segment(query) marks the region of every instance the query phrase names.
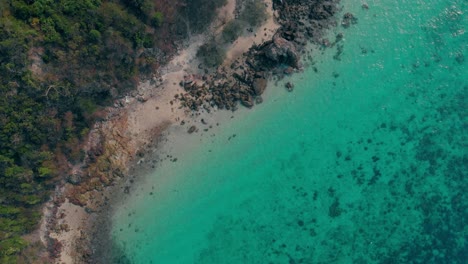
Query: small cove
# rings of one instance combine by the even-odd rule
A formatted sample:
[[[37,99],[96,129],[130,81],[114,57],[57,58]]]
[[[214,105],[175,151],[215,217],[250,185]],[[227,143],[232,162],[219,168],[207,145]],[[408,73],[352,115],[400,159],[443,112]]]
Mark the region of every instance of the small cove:
[[[467,4],[463,1],[399,1],[375,0],[368,2],[369,10],[362,9],[360,4],[343,1],[344,9],[356,15],[359,23],[347,29],[335,28],[333,34],[344,33],[342,54],[337,56],[337,47],[313,53],[315,63],[290,79],[295,85],[295,91],[288,93],[281,82],[276,86],[272,83],[262,104],[249,111],[242,109],[235,113],[219,113],[219,119],[224,120],[219,128],[187,136],[185,131],[170,131],[163,151],[177,158],[177,162],[164,161],[156,170],[145,177],[116,209],[112,219],[113,239],[131,263],[292,263],[382,263],[389,262],[460,263],[467,253],[466,234],[467,199],[463,191],[467,189],[466,116],[466,44],[465,37]]]

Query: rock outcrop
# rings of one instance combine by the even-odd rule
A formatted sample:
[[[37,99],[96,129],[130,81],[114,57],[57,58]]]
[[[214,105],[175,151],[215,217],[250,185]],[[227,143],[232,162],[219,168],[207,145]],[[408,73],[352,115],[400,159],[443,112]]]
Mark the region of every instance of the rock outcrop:
[[[295,44],[278,35],[275,35],[272,42],[264,48],[264,53],[267,58],[277,64],[285,64],[298,69],[300,57],[296,48]]]
[[[216,107],[220,109],[235,110],[239,103],[248,108],[253,107],[255,103],[260,103],[262,100],[261,96],[266,88],[268,79],[274,76],[279,78],[292,73],[301,68],[300,55],[309,41],[323,46],[325,42],[329,46],[334,44],[322,36],[326,29],[337,24],[334,16],[338,10],[338,0],[317,0],[313,1],[299,0],[289,0],[287,1],[273,1],[273,8],[279,12],[278,22],[281,26],[270,41],[254,46],[240,58],[232,62],[229,66],[223,65],[215,69],[214,73],[204,75],[199,78],[186,77],[180,84],[185,88],[185,93],[178,95],[176,99],[180,101],[183,106],[194,111]],[[286,87],[290,92],[293,88],[293,84]]]

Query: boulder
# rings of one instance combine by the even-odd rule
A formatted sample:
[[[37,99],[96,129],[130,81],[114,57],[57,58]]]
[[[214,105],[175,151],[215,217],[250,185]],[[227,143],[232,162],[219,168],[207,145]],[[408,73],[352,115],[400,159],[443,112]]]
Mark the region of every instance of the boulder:
[[[286,89],[290,92],[294,89],[294,85],[290,82],[287,82],[285,85]]]
[[[146,96],[138,96],[137,99],[139,102],[144,103],[147,101],[148,101],[148,97]]]
[[[299,59],[300,57],[297,51],[296,47],[293,42],[287,40],[277,35],[276,35],[271,43],[264,48],[265,56],[269,59],[273,61],[278,64],[283,63],[287,64],[295,68],[298,68]]]
[[[294,42],[298,44],[299,45],[305,46],[307,43],[306,37],[305,37],[304,33],[299,32],[295,35],[294,40]]]
[[[73,172],[75,173],[70,174],[66,179],[70,184],[77,185],[81,183],[82,181],[82,177],[81,173]]]
[[[352,25],[357,24],[357,18],[352,14],[348,12],[344,14],[343,19],[341,25],[345,28],[347,28]]]
[[[295,70],[291,67],[286,67],[288,68],[284,69],[283,73],[289,75],[291,75],[294,71]]]
[[[252,108],[254,104],[253,99],[250,95],[246,95],[241,97],[241,101],[242,105],[243,105],[248,108]]]
[[[190,127],[187,132],[190,134],[191,134],[196,131],[197,127],[196,129],[196,125],[195,127],[194,125]]]
[[[267,84],[267,80],[264,78],[255,78],[253,82],[253,88],[255,92],[256,95],[261,95],[264,91],[266,88]]]
[[[324,3],[317,4],[313,7],[310,14],[309,13],[309,18],[315,20],[325,20],[331,17],[337,12],[337,8],[335,4],[331,2],[322,2]]]
[[[261,96],[257,96],[255,99],[255,103],[258,104],[264,103],[263,102],[263,98]]]

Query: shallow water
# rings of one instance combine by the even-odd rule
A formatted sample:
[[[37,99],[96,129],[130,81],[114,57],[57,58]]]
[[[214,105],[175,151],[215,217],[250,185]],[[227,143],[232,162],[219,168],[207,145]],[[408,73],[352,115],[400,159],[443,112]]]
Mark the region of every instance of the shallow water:
[[[165,162],[135,188],[117,208],[113,220],[113,242],[121,251],[115,261],[138,263],[462,263],[467,257],[467,198],[465,193],[468,189],[467,116],[467,83],[466,54],[467,3],[463,0],[411,1],[369,0],[369,10],[363,10],[357,1],[343,1],[344,9],[358,16],[358,24],[348,29],[336,28],[332,34],[343,33],[342,54],[337,54],[338,47],[314,53],[314,65],[293,77],[295,92],[287,93],[281,83],[276,87],[272,85],[263,104],[246,113],[240,113],[228,124],[223,125],[213,137],[209,131],[201,140],[195,137],[177,139],[179,144],[192,146],[183,153],[174,152],[178,162]]]

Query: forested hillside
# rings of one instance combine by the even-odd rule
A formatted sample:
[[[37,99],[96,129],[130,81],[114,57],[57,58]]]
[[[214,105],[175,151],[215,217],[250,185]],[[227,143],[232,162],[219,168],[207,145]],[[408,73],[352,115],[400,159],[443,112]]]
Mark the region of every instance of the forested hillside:
[[[72,166],[82,161],[84,154],[81,147],[93,123],[100,117],[103,107],[107,106],[117,97],[134,88],[142,76],[148,76],[176,49],[173,41],[187,36],[187,23],[197,20],[193,28],[199,30],[209,22],[201,10],[212,14],[214,7],[225,1],[203,0],[190,1],[146,0],[123,0],[119,1],[91,0],[4,0],[0,2],[0,263],[18,263],[16,258],[27,243],[21,236],[35,229],[40,218],[40,205],[47,200],[56,183],[66,178]],[[206,5],[207,9],[196,8]]]
[[[121,3],[95,0],[76,1],[72,0],[13,0],[0,2],[0,193],[0,263],[14,263],[16,254],[27,244],[20,236],[34,229],[40,217],[38,206],[48,199],[49,191],[57,181],[67,174],[70,167],[81,160],[83,154],[80,147],[100,107],[105,106],[114,97],[135,86],[135,77],[141,72],[149,72],[156,62],[152,56],[139,56],[139,52],[154,46],[157,32],[149,26],[159,27],[163,22],[164,16],[154,8],[150,1],[126,1]]]

